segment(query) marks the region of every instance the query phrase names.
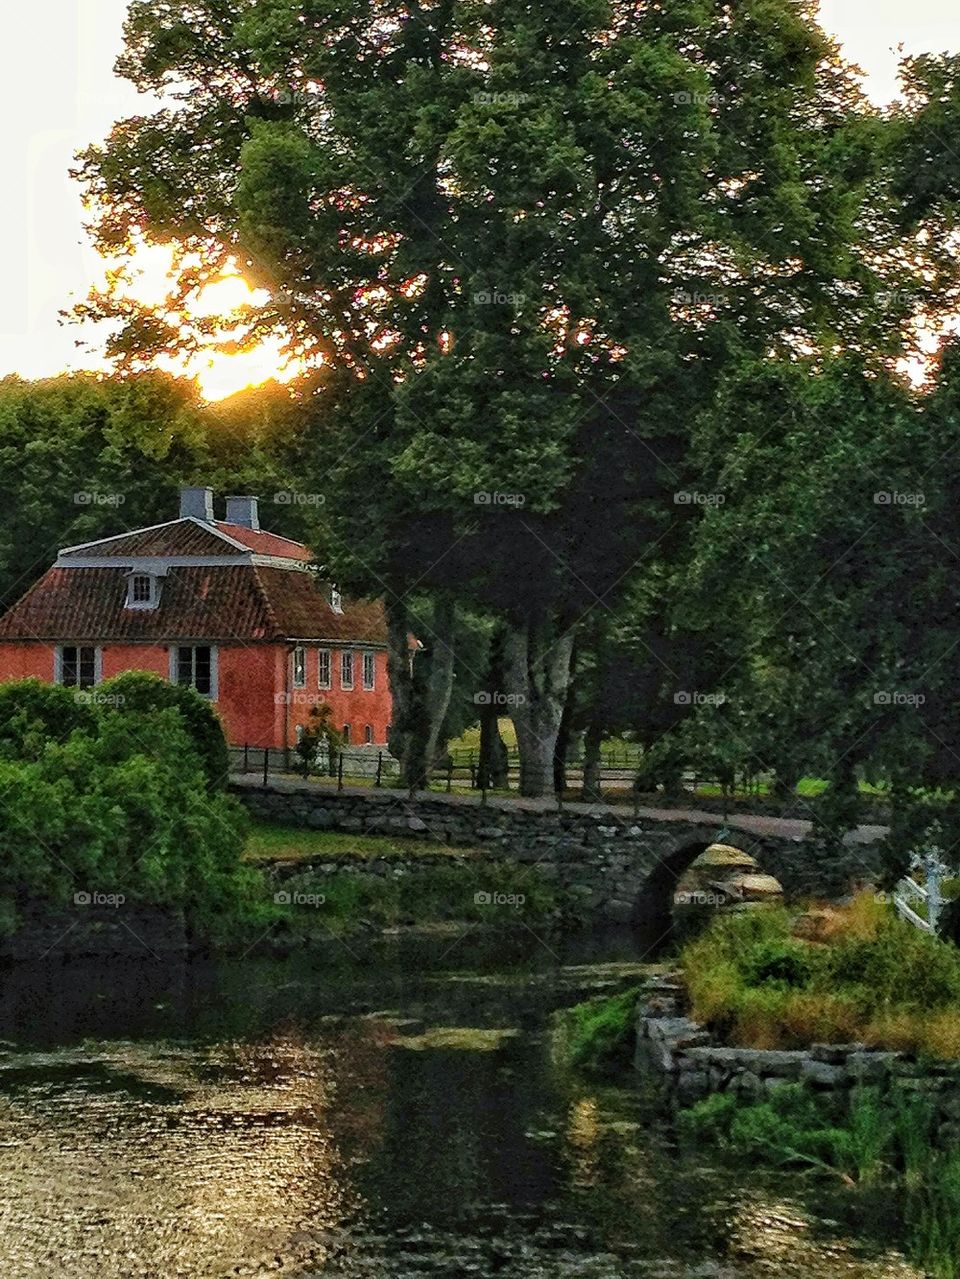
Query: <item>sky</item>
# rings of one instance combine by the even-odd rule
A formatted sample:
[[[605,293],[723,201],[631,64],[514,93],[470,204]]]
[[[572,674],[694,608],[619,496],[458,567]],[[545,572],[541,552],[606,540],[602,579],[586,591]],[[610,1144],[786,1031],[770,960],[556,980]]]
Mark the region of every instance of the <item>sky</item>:
[[[0,202],[0,376],[14,371],[26,377],[47,376],[69,368],[97,367],[97,353],[76,349],[77,328],[59,323],[58,313],[83,296],[102,271],[102,264],[86,241],[78,186],[67,176],[75,151],[105,136],[114,120],[145,109],[133,88],[113,74],[127,0],[31,0],[5,6],[0,25],[0,118],[5,122],[0,139],[0,156],[6,191]],[[821,15],[824,26],[840,38],[847,56],[867,72],[867,89],[877,102],[888,102],[896,95],[897,46],[907,52],[960,50],[960,2],[953,0],[822,0]],[[276,363],[276,352],[265,351],[243,360],[237,356],[194,369],[208,398],[217,398],[268,375]],[[234,295],[244,295],[239,280],[232,285]]]

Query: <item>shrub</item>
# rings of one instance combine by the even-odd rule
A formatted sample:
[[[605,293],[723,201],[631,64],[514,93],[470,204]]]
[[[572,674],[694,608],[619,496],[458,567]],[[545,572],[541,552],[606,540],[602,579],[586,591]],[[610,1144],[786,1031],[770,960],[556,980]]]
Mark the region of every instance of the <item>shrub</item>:
[[[813,969],[809,948],[796,941],[777,938],[758,942],[750,949],[741,966],[744,978],[748,986],[757,986],[768,984],[783,987],[798,987],[806,985],[811,978]]]
[[[183,913],[191,932],[201,936],[221,936],[244,916],[252,893],[251,872],[240,864],[247,822],[241,806],[223,794],[211,794],[194,745],[175,710],[140,714],[103,714],[96,734],[76,730],[66,742],[47,741],[37,760],[0,760],[0,787],[4,795],[4,821],[0,827],[0,900],[19,915],[64,906],[78,890],[123,894],[128,902]]]
[[[152,673],[140,671],[128,671],[102,683],[96,691],[103,698],[110,698],[121,713],[136,713],[173,708],[179,713],[200,757],[211,790],[226,788],[229,771],[229,755],[221,721],[209,702],[189,687],[172,684]]]
[[[76,730],[93,731],[96,721],[94,709],[79,690],[31,679],[0,684],[0,757],[15,759],[36,759],[48,741],[64,742]]]

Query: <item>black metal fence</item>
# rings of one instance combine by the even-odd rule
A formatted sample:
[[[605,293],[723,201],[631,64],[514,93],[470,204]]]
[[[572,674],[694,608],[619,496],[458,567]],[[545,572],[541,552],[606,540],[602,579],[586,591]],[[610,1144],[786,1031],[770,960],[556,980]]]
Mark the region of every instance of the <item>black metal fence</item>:
[[[265,785],[271,775],[289,774],[306,775],[342,788],[345,783],[371,785],[377,788],[395,786],[399,780],[399,763],[384,747],[345,748],[320,757],[305,770],[303,759],[294,748],[268,748],[247,745],[230,749],[233,773],[262,776]],[[459,750],[447,754],[430,773],[431,787],[447,790],[481,790],[479,750]],[[682,777],[682,790],[693,794],[704,789],[713,789],[720,795],[760,795],[766,785],[762,775],[747,772],[722,778],[687,770]],[[606,790],[633,791],[642,757],[639,748],[636,753],[629,751],[602,752],[599,773],[599,785]],[[507,789],[517,789],[520,772],[518,751],[508,751],[506,766]],[[573,759],[566,764],[567,785],[575,790],[583,781],[583,760]]]

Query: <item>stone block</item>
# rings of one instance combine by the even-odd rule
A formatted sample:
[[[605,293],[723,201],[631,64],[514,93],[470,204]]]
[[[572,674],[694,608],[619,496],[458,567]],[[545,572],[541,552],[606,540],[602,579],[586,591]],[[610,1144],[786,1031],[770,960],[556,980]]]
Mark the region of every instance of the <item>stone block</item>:
[[[837,1088],[843,1086],[847,1079],[846,1071],[843,1065],[821,1061],[810,1057],[802,1063],[802,1078],[807,1081],[819,1087],[828,1088]]]

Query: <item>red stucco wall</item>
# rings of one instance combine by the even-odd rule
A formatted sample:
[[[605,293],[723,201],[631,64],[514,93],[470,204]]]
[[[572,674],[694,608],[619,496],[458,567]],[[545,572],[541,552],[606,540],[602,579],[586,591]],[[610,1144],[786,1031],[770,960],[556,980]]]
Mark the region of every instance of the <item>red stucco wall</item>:
[[[362,648],[354,649],[354,690],[342,689],[340,649],[331,649],[332,689],[318,688],[318,647],[305,644],[306,680],[303,688],[293,688],[293,652],[288,645],[219,645],[218,649],[218,696],[216,704],[230,744],[279,747],[295,744],[297,726],[306,724],[313,706],[327,702],[333,709],[335,727],[341,731],[349,723],[351,746],[365,743],[365,726],[372,726],[374,745],[385,746],[392,715],[392,699],[388,688],[386,652],[375,651],[375,689],[362,688]],[[38,642],[24,643],[0,643],[0,682],[33,677],[53,682],[55,667],[54,647]],[[101,646],[103,678],[109,678],[126,670],[148,670],[167,678],[169,674],[168,646],[105,644]]]

